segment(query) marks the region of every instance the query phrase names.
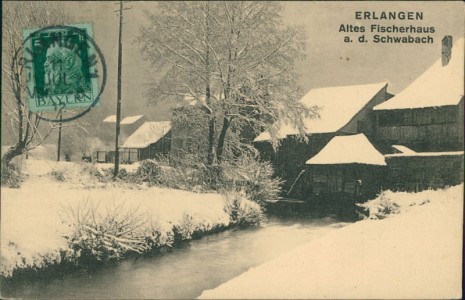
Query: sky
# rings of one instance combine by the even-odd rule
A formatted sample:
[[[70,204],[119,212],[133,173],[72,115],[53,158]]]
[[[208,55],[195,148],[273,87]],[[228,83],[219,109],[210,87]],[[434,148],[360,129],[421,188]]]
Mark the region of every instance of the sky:
[[[301,75],[300,83],[305,94],[312,88],[331,86],[388,82],[388,91],[395,94],[403,89],[437,60],[441,53],[441,41],[444,35],[448,34],[453,36],[455,40],[464,35],[464,5],[460,2],[322,2],[284,2],[283,19],[285,24],[304,27],[307,38],[306,60],[297,67]],[[168,105],[148,106],[144,93],[149,82],[147,75],[148,71],[156,73],[141,56],[138,44],[135,40],[141,26],[149,24],[144,14],[144,10],[156,12],[157,2],[141,1],[124,4],[131,10],[124,10],[122,86],[123,86],[123,116],[138,114],[145,114],[150,120],[168,120],[170,117]],[[67,2],[65,6],[74,23],[89,22],[93,24],[94,38],[104,55],[108,73],[108,81],[101,100],[100,113],[110,114],[115,111],[116,99],[118,32],[118,18],[115,11],[118,7],[114,2],[83,2]],[[354,39],[361,33],[345,33],[339,32],[341,24],[355,25],[368,27],[372,24],[430,26],[435,26],[435,33],[430,34],[434,39],[434,44],[404,44],[346,43],[342,39],[347,35]],[[413,20],[379,21],[355,19],[355,11],[366,11],[378,13],[393,11],[422,11],[425,18],[421,21]],[[370,32],[365,32],[365,36],[373,36]]]

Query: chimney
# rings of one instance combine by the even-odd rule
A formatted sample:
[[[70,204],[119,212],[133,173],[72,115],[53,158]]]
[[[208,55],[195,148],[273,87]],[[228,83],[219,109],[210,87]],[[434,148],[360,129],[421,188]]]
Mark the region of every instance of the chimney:
[[[451,58],[452,46],[452,36],[448,35],[444,37],[442,41],[442,66],[446,66],[449,62]]]

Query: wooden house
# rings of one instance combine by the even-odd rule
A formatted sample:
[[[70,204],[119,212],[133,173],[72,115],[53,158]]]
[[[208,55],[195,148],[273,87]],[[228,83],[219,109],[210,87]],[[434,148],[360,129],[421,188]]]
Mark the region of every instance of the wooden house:
[[[281,140],[280,148],[275,152],[271,146],[269,133],[264,132],[254,139],[254,145],[259,151],[263,159],[271,161],[275,169],[275,174],[285,180],[283,187],[283,197],[306,199],[308,195],[308,190],[305,171],[307,167],[305,162],[316,154],[335,136],[363,133],[367,136],[373,136],[374,120],[371,111],[373,107],[383,102],[391,96],[387,91],[387,83],[383,83],[349,86],[319,88],[310,90],[300,101],[308,107],[318,106],[320,118],[305,119],[305,131],[308,137],[308,143],[297,139],[297,130],[285,124],[281,125],[278,134]]]
[[[385,102],[378,105],[373,108],[376,120],[376,139],[391,144],[404,145],[416,151],[457,151],[463,149],[464,133],[463,123],[464,119],[464,75],[463,71],[464,63],[464,42],[462,38],[453,45],[451,51],[443,51],[443,57],[437,61],[410,85],[397,95]],[[452,42],[446,37],[444,41],[446,47]]]
[[[373,198],[379,193],[384,183],[386,172],[386,164],[384,156],[373,146],[364,134],[355,134],[357,135],[338,136],[334,137],[324,148],[306,162],[307,170],[306,168],[307,176],[305,176],[308,200],[316,201],[320,200],[326,202],[335,200],[344,201],[345,204],[351,204]]]
[[[136,130],[133,134],[129,136],[125,142],[120,148],[121,163],[131,163],[145,159],[154,158],[158,155],[168,155],[171,147],[171,122],[167,121],[161,122],[146,122]]]
[[[102,143],[101,147],[94,153],[95,158],[97,162],[102,163],[114,162],[115,154],[114,148],[116,129],[116,115],[111,115],[105,118],[97,130],[97,137]],[[142,115],[135,115],[122,118],[120,124],[120,128],[119,145],[124,144],[128,138],[146,122],[146,117]]]
[[[464,164],[463,160],[464,124],[464,84],[463,72],[464,60],[464,42],[463,38],[459,40],[452,46],[452,37],[446,36],[443,41],[442,57],[439,59],[410,85],[392,99],[374,107],[374,111],[376,119],[376,139],[385,141],[391,144],[394,150],[389,154],[385,155],[388,168],[388,175],[386,179],[387,188],[395,190],[416,191],[431,188],[441,188],[463,182]]]
[[[388,173],[386,179],[385,186],[391,190],[410,191],[416,192],[430,188],[435,189],[460,184],[464,179],[464,151],[434,152],[427,152],[403,151],[398,153],[385,155],[388,168]]]

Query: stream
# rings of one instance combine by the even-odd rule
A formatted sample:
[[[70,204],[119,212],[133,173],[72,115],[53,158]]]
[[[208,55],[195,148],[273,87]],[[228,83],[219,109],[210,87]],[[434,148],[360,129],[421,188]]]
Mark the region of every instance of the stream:
[[[129,258],[116,263],[92,270],[81,270],[60,277],[54,276],[38,278],[31,281],[14,281],[2,287],[2,297],[67,298],[132,298],[191,299],[199,296],[204,290],[211,289],[241,274],[249,269],[272,259],[298,246],[322,236],[347,224],[339,221],[332,217],[306,216],[272,216],[258,228],[234,229],[204,237],[185,244],[167,253],[151,257],[139,257]]]

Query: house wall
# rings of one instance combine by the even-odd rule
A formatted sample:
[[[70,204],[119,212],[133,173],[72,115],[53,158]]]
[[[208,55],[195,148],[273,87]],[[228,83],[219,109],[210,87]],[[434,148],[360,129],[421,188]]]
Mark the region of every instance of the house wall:
[[[119,152],[120,152],[120,162],[124,164],[128,163],[132,163],[138,161],[139,161],[139,149],[133,148],[121,148]]]
[[[305,179],[307,190],[307,199],[311,202],[339,200],[343,200],[347,204],[364,201],[370,199],[375,198],[377,194],[381,191],[385,182],[385,178],[387,170],[386,166],[381,166],[357,164],[345,164],[341,165],[307,165],[307,175]]]
[[[411,191],[419,191],[430,188],[442,188],[448,186],[460,184],[464,179],[464,159],[463,155],[424,156],[386,156],[386,160],[388,167],[388,175],[386,180],[387,188],[394,190]]]
[[[167,134],[155,143],[151,144],[145,148],[121,148],[120,151],[121,163],[131,163],[147,159],[152,159],[158,156],[165,156],[169,155],[171,147],[171,130]]]
[[[171,146],[171,131],[169,131],[166,135],[155,143],[150,145],[147,147],[139,150],[139,158],[140,160],[156,158],[158,156],[166,156],[170,154]]]
[[[332,133],[327,134],[314,134],[310,136],[308,142],[298,140],[297,138],[292,136],[283,139],[279,148],[275,153],[272,148],[270,142],[261,142],[253,143],[260,153],[261,159],[270,161],[274,168],[275,175],[285,180],[282,190],[282,196],[291,198],[304,199],[306,188],[302,181],[305,172],[301,174],[306,169],[305,162],[310,158],[317,154],[329,141],[336,134]]]
[[[434,108],[391,110],[375,111],[377,123],[376,130],[376,139],[385,141],[391,144],[395,144],[404,145],[418,152],[437,151],[457,151],[463,149],[463,98],[459,105],[453,106],[446,106]]]

